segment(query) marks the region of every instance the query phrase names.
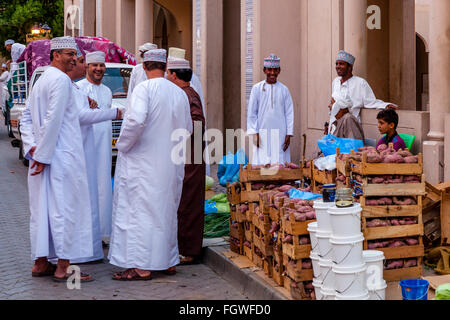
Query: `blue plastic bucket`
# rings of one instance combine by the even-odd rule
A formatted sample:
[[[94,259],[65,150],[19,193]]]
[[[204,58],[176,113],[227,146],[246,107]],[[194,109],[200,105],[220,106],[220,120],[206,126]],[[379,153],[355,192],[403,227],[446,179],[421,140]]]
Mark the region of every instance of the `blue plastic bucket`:
[[[400,281],[400,285],[402,290],[402,294],[403,300],[428,300],[428,294],[429,282],[425,280],[421,279],[409,279]]]

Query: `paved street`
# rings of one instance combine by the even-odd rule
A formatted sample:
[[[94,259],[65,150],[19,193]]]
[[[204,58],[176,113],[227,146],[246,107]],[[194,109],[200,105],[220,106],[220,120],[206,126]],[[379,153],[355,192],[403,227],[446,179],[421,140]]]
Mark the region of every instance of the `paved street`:
[[[118,282],[111,279],[113,272],[121,270],[107,263],[81,266],[83,272],[91,273],[95,277],[95,282],[81,284],[81,290],[68,290],[65,283],[54,283],[50,277],[40,278],[31,278],[31,272],[32,262],[30,258],[28,197],[26,180],[27,169],[18,158],[18,149],[12,147],[3,124],[3,118],[1,122],[0,129],[0,299],[80,299],[84,300],[117,299],[171,299],[175,300],[230,299],[242,300],[246,298],[208,267],[202,264],[198,265],[178,267],[178,273],[174,276],[167,276],[160,273],[154,273],[152,281],[144,282]]]

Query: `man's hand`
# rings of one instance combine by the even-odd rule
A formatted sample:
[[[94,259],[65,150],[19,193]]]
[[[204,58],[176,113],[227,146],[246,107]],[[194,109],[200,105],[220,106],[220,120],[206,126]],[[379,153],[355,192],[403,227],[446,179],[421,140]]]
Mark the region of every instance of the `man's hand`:
[[[46,165],[46,164],[41,163],[37,161],[33,161],[31,168],[32,169],[36,167],[36,169],[35,171],[31,173],[31,176],[39,175],[44,169]]]
[[[98,107],[98,106],[97,102],[89,97],[88,96],[89,105],[91,109],[97,109]]]
[[[258,132],[256,135],[255,134],[253,138],[255,145],[256,143],[256,147],[259,148],[260,146],[260,140]]]
[[[286,136],[285,139],[283,146],[283,150],[285,153],[288,149],[290,145],[290,142],[291,136]]]
[[[36,151],[36,146],[35,146],[31,148],[29,152],[30,156],[33,157],[34,155],[35,149]]]
[[[122,120],[123,118],[123,110],[119,108],[117,108],[117,115],[115,120]]]
[[[329,105],[328,106],[329,110],[331,111],[334,104],[335,104],[335,100],[332,98]]]
[[[398,110],[400,108],[398,106],[391,104],[390,104],[385,108],[388,109]]]

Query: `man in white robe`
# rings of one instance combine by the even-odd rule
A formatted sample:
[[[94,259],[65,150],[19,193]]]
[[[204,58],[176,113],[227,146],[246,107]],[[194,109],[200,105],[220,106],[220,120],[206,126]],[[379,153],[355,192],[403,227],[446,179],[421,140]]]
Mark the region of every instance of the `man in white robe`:
[[[75,40],[69,36],[51,39],[51,64],[36,83],[26,104],[26,108],[21,119],[21,127],[24,155],[31,163],[29,171],[28,184],[31,217],[30,226],[31,251],[34,264],[31,275],[38,277],[52,274],[55,281],[66,282],[69,276],[67,270],[71,261],[93,255],[91,208],[89,197],[87,174],[80,126],[77,111],[73,106],[72,82],[67,74],[75,66],[77,47]],[[93,281],[92,276],[81,274],[81,281]],[[54,266],[48,260],[58,259],[56,272]]]
[[[96,104],[90,103],[88,96],[82,91],[74,81],[82,78],[86,76],[86,69],[85,58],[79,49],[77,56],[77,64],[68,74],[72,81],[74,101],[74,107],[78,110],[84,149],[88,179],[89,191],[92,213],[93,252],[93,256],[74,260],[72,263],[82,263],[102,261],[104,257],[100,224],[98,197],[97,166],[98,168],[97,151],[95,145],[95,137],[93,125],[100,122],[121,119],[122,115],[122,111],[116,108],[106,109],[98,109]]]
[[[127,97],[128,101],[127,105],[128,107],[130,100],[131,102],[131,97],[132,93],[136,87],[138,85],[144,81],[148,80],[146,73],[143,66],[143,63],[140,63],[133,68],[130,78],[129,86],[128,87],[128,93]],[[143,59],[146,52],[150,50],[157,49],[157,45],[150,43],[146,43],[139,47],[139,55],[141,59]]]
[[[281,71],[280,60],[276,55],[272,54],[264,60],[264,72],[267,78],[263,81],[253,86],[251,93],[248,107],[247,122],[247,134],[254,136],[255,143],[253,147],[253,152],[250,157],[250,162],[255,165],[277,164],[278,163],[290,162],[290,140],[294,133],[294,112],[293,101],[288,88],[277,79]]]
[[[188,98],[184,91],[163,77],[166,67],[166,51],[161,49],[145,52],[144,64],[149,80],[138,85],[132,95],[130,107],[125,114],[121,133],[117,143],[118,155],[113,207],[113,227],[109,255],[110,263],[127,270],[113,275],[113,279],[126,281],[151,279],[151,271],[164,271],[167,275],[176,273],[175,266],[180,263],[177,238],[177,212],[181,197],[184,173],[185,155],[178,151],[186,148],[186,141],[193,131]],[[184,137],[179,141],[180,131]]]
[[[200,97],[201,102],[204,116],[206,122],[206,111],[205,106],[206,106],[203,94],[203,90],[201,82],[197,75],[193,72],[190,85],[197,93]],[[186,59],[186,50],[179,48],[173,47],[169,48],[168,57],[171,58]],[[208,156],[205,158],[206,166],[206,175],[210,176],[210,167],[209,150],[208,145],[206,142],[205,154]],[[205,122],[205,133],[207,129]],[[167,77],[167,71],[166,74]]]
[[[5,107],[5,100],[7,99],[4,99],[6,95],[4,95],[4,92],[7,91],[7,88],[6,88],[8,80],[9,80],[9,72],[6,64],[3,64],[1,69],[2,73],[0,76],[0,109],[6,108]]]
[[[112,218],[112,179],[111,175],[112,163],[112,121],[105,121],[93,124],[94,130],[96,153],[97,151],[97,179],[98,185],[100,226],[102,237],[107,238],[111,236]],[[77,84],[89,97],[98,103],[98,108],[104,110],[110,110],[112,105],[112,92],[108,87],[102,84],[102,81],[106,70],[105,59],[105,53],[100,51],[91,52],[86,55],[87,71],[86,79],[81,80]]]
[[[384,102],[376,98],[368,82],[364,79],[353,75],[353,67],[356,59],[351,54],[341,50],[338,53],[336,60],[336,69],[338,76],[333,80],[332,87],[332,99],[329,107],[330,111],[337,100],[345,100],[348,96],[352,102],[352,106],[349,111],[354,116],[361,122],[360,113],[362,108],[375,109],[381,109],[390,108],[397,109],[398,107],[393,104]],[[333,124],[337,119],[330,113],[329,132],[332,135],[337,127]]]

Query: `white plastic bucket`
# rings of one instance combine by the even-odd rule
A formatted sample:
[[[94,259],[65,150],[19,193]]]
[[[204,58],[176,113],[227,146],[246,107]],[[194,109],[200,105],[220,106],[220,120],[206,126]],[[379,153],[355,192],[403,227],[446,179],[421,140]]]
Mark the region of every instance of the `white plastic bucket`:
[[[369,296],[369,300],[385,300],[387,284],[386,281],[383,280],[383,281],[376,285],[372,287],[370,286],[368,286]]]
[[[329,260],[319,259],[319,266],[321,271],[322,289],[329,290],[335,290],[335,277],[334,273],[332,269],[333,268],[333,264],[331,260]]]
[[[362,233],[360,233],[352,237],[342,238],[335,237],[334,234],[330,239],[330,243],[332,247],[332,257],[333,261],[337,266],[346,267],[350,267],[359,266],[363,264],[363,245],[364,237]]]
[[[332,269],[335,279],[335,289],[337,294],[344,296],[361,296],[367,293],[365,278],[365,274],[367,267],[363,264],[361,265],[347,268],[341,267],[334,265]]]
[[[317,300],[323,300],[323,296],[321,291],[322,285],[321,283],[316,281],[316,279],[314,279],[312,285],[313,283],[316,299]]]
[[[331,243],[330,244],[330,239],[332,235],[331,232],[323,232],[321,229],[317,230],[316,235],[318,241],[318,245],[319,257],[326,260],[332,260],[333,256],[332,249],[333,249]]]
[[[369,293],[366,291],[365,293],[358,295],[352,295],[354,296],[347,295],[343,295],[336,293],[336,297],[335,300],[369,300]]]
[[[314,223],[309,223],[307,227],[308,232],[309,232],[312,249],[312,252],[318,253],[318,239],[317,241],[316,233],[318,229],[318,223],[316,222],[312,222]]]
[[[333,206],[334,206],[334,202],[328,203],[324,203],[323,200],[315,200],[314,203],[313,208],[315,209],[316,217],[318,225],[318,229],[323,231],[330,232],[332,231],[330,217],[328,213],[328,209]]]
[[[335,300],[336,294],[334,290],[330,289],[323,288],[323,285],[322,288],[320,290],[321,298],[320,300]],[[320,299],[316,299],[318,300]]]
[[[314,275],[314,279],[315,279],[317,283],[322,283],[322,280],[321,269],[319,265],[319,261],[320,259],[318,254],[312,251],[311,250],[310,258],[312,262],[313,269]]]
[[[367,266],[366,276],[367,286],[375,286],[379,284],[384,282],[383,277],[384,262],[385,258],[383,251],[371,250],[364,250],[363,253],[363,259]]]
[[[343,208],[339,208],[335,206],[329,208],[328,211],[330,218],[331,227],[333,235],[337,237],[349,237],[354,236],[361,233],[361,212],[362,210],[360,204],[355,203],[353,207]]]

